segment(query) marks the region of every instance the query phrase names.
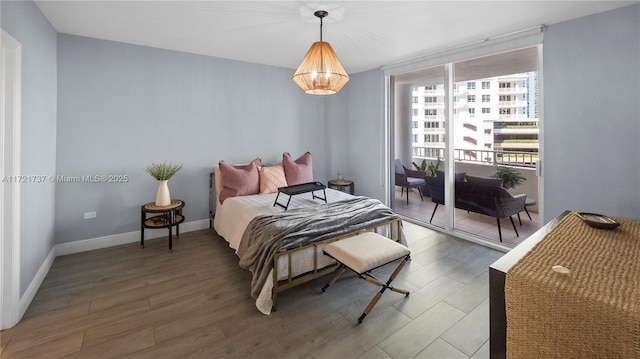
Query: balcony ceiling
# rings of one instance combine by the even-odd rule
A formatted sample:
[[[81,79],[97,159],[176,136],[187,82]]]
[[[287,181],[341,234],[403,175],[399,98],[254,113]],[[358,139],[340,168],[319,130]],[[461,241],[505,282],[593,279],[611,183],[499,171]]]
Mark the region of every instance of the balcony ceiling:
[[[548,25],[640,2],[636,1],[330,1],[326,2],[306,1],[77,1],[38,0],[36,4],[58,32],[101,39],[295,69],[312,43],[319,40],[319,20],[313,16],[313,11],[321,9],[330,12],[324,24],[324,40],[331,44],[348,72],[354,73],[377,68],[383,65],[480,40],[544,24]]]

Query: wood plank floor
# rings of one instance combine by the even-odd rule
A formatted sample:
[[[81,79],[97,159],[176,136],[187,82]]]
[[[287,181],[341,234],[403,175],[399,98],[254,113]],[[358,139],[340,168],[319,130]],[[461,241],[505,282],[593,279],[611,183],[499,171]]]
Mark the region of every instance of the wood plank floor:
[[[279,297],[279,310],[268,316],[259,314],[249,293],[250,275],[239,267],[236,255],[212,229],[186,233],[174,241],[174,253],[168,253],[166,237],[149,241],[144,250],[132,244],[58,257],[21,322],[16,327],[0,332],[1,358],[228,358],[488,358],[489,316],[488,289],[488,268],[502,253],[426,229],[410,223],[404,225],[413,258],[393,284],[411,291],[409,298],[393,292],[387,292],[360,326],[357,319],[378,288],[347,273],[324,293],[319,290],[327,279],[322,278],[282,293]],[[377,269],[374,273],[386,279],[393,269],[394,265]]]

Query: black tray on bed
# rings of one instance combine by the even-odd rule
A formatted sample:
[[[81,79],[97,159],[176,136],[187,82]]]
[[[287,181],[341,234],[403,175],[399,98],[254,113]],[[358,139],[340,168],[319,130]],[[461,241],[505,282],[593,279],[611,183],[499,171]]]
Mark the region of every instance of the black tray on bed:
[[[326,204],[326,191],[325,193],[326,186],[319,182],[310,182],[284,187],[278,188],[278,193],[274,202],[274,206],[278,205],[286,210],[287,210],[292,196],[312,192],[312,199],[318,199],[323,200]],[[279,197],[281,193],[289,196],[286,205],[284,205],[278,202]],[[324,197],[316,196],[315,191],[319,191],[322,190]]]

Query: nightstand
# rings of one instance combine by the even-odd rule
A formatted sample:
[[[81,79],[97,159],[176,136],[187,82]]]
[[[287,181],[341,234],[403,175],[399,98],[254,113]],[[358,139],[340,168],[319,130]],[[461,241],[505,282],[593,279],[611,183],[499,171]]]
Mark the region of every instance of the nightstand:
[[[145,228],[152,229],[165,228],[169,228],[169,251],[172,252],[172,227],[176,226],[176,237],[179,237],[179,224],[184,222],[185,218],[182,214],[182,209],[185,205],[184,201],[174,198],[168,206],[156,206],[154,202],[148,203],[142,206],[141,207],[141,248],[144,248],[144,232]],[[152,217],[147,218],[147,214],[153,214]]]
[[[330,180],[328,183],[328,187],[332,189],[335,189],[353,195],[355,194],[354,187],[354,182],[350,180],[340,179],[333,179],[335,180]]]

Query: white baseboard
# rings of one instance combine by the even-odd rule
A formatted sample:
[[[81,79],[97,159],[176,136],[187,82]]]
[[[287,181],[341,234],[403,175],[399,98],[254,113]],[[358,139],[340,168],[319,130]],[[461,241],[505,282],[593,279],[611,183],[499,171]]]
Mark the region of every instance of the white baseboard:
[[[24,293],[19,300],[19,320],[21,320],[35,296],[45,278],[49,271],[54,261],[56,254],[56,247],[54,246],[51,250],[47,256],[33,279]]]
[[[54,247],[56,256],[60,256],[109,247],[136,242],[140,242],[140,230],[136,231],[106,236],[71,242],[58,244]],[[180,224],[180,232],[183,233],[209,228],[209,219],[204,219],[195,221],[187,222]],[[169,231],[166,229],[145,229],[145,239],[150,239],[167,236]]]

